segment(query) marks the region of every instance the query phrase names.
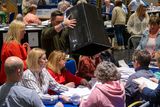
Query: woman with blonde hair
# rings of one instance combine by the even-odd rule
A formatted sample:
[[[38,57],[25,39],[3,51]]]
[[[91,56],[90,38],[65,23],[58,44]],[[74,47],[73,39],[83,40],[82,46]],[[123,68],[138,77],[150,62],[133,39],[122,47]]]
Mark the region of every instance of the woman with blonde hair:
[[[4,41],[1,52],[1,63],[2,61],[1,67],[0,78],[1,76],[0,80],[0,84],[3,84],[6,80],[6,76],[4,70],[4,63],[7,58],[11,56],[16,56],[22,59],[24,63],[24,70],[26,67],[26,63],[25,61],[27,57],[27,52],[28,50],[29,52],[30,48],[28,43],[21,44],[21,40],[24,38],[25,32],[25,25],[24,23],[20,21],[15,20],[10,24],[9,29],[5,38]],[[26,50],[27,48],[27,51]]]
[[[128,32],[132,35],[138,35],[136,36],[141,35],[142,35],[144,31],[147,27],[149,22],[149,16],[146,12],[146,7],[142,4],[140,4],[136,11],[134,11],[136,12],[132,14],[129,18],[127,25]]]
[[[66,55],[64,52],[60,51],[53,51],[49,56],[48,61],[47,68],[52,77],[59,83],[62,84],[72,87],[74,87],[80,84],[85,85],[89,85],[87,81],[85,79],[78,77],[74,75],[69,71],[65,69]]]
[[[48,72],[46,68],[47,60],[46,56],[45,51],[39,48],[34,48],[28,53],[27,60],[27,65],[28,69],[23,73],[22,82],[23,85],[28,88],[35,90],[43,101],[44,99],[48,98],[54,100],[58,99],[59,98],[65,99],[67,98],[63,96],[53,95],[49,95],[48,93],[48,89],[49,89],[53,90],[58,93],[61,92],[68,90],[67,88],[62,85],[61,85],[54,80]]]

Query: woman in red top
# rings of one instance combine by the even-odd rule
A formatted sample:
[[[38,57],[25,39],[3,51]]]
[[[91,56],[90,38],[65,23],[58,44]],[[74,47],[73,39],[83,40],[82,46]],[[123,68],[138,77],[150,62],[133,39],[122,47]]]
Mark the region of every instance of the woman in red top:
[[[24,70],[26,67],[26,63],[25,61],[27,57],[27,52],[28,50],[29,52],[30,48],[28,44],[29,43],[23,43],[25,44],[21,45],[21,41],[24,37],[25,31],[25,25],[24,23],[20,21],[15,20],[10,24],[8,32],[3,44],[1,54],[1,59],[2,65],[1,63],[0,79],[0,84],[3,84],[6,80],[6,75],[4,71],[4,63],[7,58],[11,56],[16,56],[22,59],[24,63]],[[27,48],[27,51],[26,50]]]
[[[48,61],[47,68],[52,77],[59,83],[62,84],[66,85],[70,87],[74,87],[81,84],[84,85],[86,85],[87,87],[88,83],[85,79],[78,77],[74,75],[69,71],[65,69],[65,65],[66,59],[65,61],[66,54],[61,51],[53,51],[49,56]]]

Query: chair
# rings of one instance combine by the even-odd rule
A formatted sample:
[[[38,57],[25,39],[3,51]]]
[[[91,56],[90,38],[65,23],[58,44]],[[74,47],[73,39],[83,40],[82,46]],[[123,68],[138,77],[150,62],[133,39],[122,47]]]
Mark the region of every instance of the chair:
[[[128,107],[149,107],[150,104],[148,100],[147,102],[143,100],[141,101],[136,101],[129,105]]]
[[[70,71],[74,76],[77,70],[76,61],[73,59],[71,59],[69,58],[66,63],[65,65],[66,69]]]
[[[139,44],[139,43],[141,39],[142,35],[132,35],[128,40],[128,46],[130,49],[131,45],[130,43],[132,43],[134,49],[136,49]]]
[[[131,49],[131,43],[133,46],[133,51],[137,48],[141,39],[142,35],[132,35],[128,40],[128,55],[130,60],[130,54],[132,50],[131,51],[132,47]]]

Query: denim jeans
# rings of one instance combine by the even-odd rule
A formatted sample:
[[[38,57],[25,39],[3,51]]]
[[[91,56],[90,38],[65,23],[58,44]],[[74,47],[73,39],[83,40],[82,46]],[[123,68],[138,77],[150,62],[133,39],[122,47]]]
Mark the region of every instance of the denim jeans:
[[[125,25],[114,25],[115,33],[117,41],[118,46],[120,46],[124,45],[124,35],[125,29]]]

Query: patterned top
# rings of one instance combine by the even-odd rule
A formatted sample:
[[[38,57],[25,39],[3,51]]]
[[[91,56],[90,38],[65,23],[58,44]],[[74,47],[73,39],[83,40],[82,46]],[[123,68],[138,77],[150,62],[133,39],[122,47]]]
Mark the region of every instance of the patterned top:
[[[49,89],[50,89],[58,93],[69,90],[66,88],[68,87],[66,87],[62,85],[61,85],[54,80],[48,72],[47,69],[44,68],[40,73],[38,73],[31,71],[28,69],[25,71],[24,71],[22,79],[22,84],[26,87],[31,89],[36,90],[36,91],[41,98],[42,99],[49,98],[53,99],[57,99],[59,97],[57,96],[49,95],[47,94],[48,90]]]

